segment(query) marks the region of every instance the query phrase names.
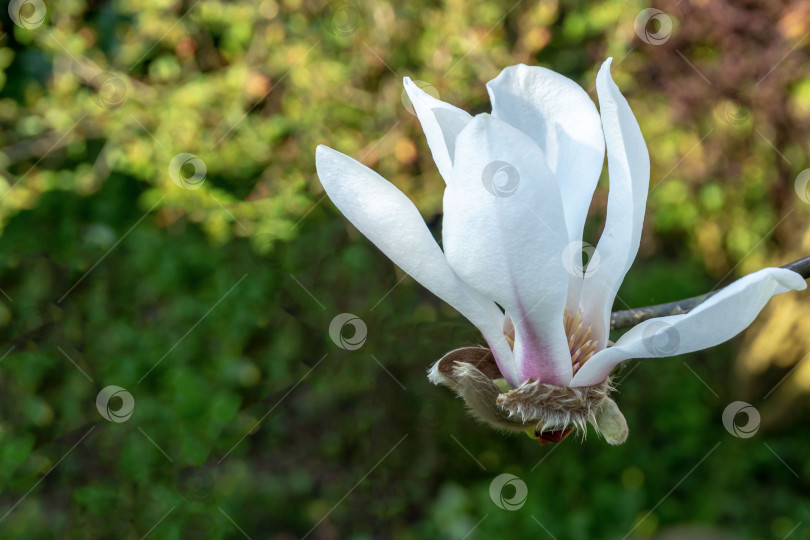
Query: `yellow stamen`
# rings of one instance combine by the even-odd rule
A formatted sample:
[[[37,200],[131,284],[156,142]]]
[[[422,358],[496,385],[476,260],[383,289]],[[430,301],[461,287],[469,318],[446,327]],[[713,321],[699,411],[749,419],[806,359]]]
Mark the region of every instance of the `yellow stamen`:
[[[591,326],[584,321],[580,310],[575,315],[571,315],[567,307],[564,310],[564,316],[563,321],[568,343],[569,352],[570,352],[573,371],[575,373],[595,354],[597,345],[595,341],[591,339],[592,333]],[[504,327],[503,331],[510,348],[514,348],[515,336],[515,331],[514,326],[511,320],[507,315],[504,322]]]
[[[592,330],[590,325],[584,322],[581,311],[572,316],[566,307],[564,314],[564,326],[568,339],[568,344],[572,362],[573,372],[575,373],[593,356],[596,351],[596,342],[591,340]]]

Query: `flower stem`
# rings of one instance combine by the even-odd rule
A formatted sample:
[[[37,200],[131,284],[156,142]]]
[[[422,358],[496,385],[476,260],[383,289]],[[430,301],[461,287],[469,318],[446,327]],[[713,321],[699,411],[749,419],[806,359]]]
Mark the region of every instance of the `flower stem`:
[[[718,291],[711,292],[678,301],[632,309],[613,312],[611,316],[611,330],[629,328],[649,319],[664,316],[682,314],[688,312]],[[806,279],[810,276],[810,255],[787,264],[781,267],[797,272]]]

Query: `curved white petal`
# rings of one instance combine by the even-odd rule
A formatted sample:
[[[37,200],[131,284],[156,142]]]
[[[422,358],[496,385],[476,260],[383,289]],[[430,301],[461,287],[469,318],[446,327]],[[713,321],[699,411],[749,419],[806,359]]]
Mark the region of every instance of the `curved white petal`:
[[[554,384],[568,384],[572,374],[571,360],[563,325],[563,312],[566,301],[568,275],[562,264],[562,254],[567,238],[559,191],[540,149],[529,137],[508,124],[486,114],[475,117],[458,137],[452,179],[444,194],[443,242],[448,261],[458,276],[474,289],[503,306],[516,326],[515,355],[521,382],[531,378]]]
[[[468,319],[481,331],[494,353],[504,376],[513,384],[518,380],[512,353],[502,333],[501,320],[496,319],[500,311],[491,300],[483,304],[477,300],[481,297],[459,280],[448,264],[442,251],[431,234],[419,212],[407,196],[375,172],[350,157],[324,146],[318,146],[316,153],[316,167],[321,183],[332,201],[358,230],[362,233],[396,264],[434,294],[452,306]]]
[[[611,309],[617,292],[638,251],[649,185],[650,164],[648,151],[638,124],[627,102],[610,76],[610,58],[603,63],[597,77],[597,85],[602,123],[607,149],[609,180],[609,194],[605,227],[596,248],[599,264],[586,274],[582,289],[581,301],[585,319],[591,323],[594,338],[598,340],[599,347],[604,347],[607,342]]]
[[[796,272],[780,268],[767,268],[741,278],[718,292],[688,313],[651,319],[637,325],[621,337],[614,346],[601,351],[588,360],[572,379],[571,386],[586,386],[600,383],[618,363],[628,359],[675,356],[714,346],[732,338],[749,326],[772,296],[792,290],[806,289],[805,279]]]
[[[404,87],[422,126],[430,149],[438,169],[446,183],[450,182],[456,138],[472,118],[469,113],[446,103],[431,96],[422,90],[406,76],[403,81]]]
[[[566,226],[570,242],[581,241],[584,224],[595,188],[603,166],[605,151],[605,144],[599,115],[593,102],[585,91],[571,79],[543,67],[532,67],[521,64],[506,68],[487,85],[492,105],[492,115],[508,123],[531,137],[543,151],[548,165],[557,180],[564,210]]]

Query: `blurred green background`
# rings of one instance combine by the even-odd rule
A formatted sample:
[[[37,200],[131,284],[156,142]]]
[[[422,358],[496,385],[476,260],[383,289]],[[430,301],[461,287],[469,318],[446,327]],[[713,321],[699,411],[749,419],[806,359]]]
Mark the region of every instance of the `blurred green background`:
[[[0,368],[0,538],[267,538],[272,539],[591,538],[810,538],[809,364],[800,363],[810,346],[806,293],[775,301],[743,339],[685,357],[628,363],[616,398],[631,425],[628,443],[614,449],[595,436],[542,447],[526,437],[505,437],[473,422],[449,390],[429,385],[424,370],[450,348],[482,342],[474,327],[391,264],[342,217],[323,194],[314,171],[314,148],[321,142],[359,159],[397,184],[413,199],[436,234],[440,231],[442,186],[416,119],[402,100],[402,76],[426,82],[443,99],[475,113],[489,110],[484,84],[506,66],[520,62],[544,65],[573,78],[594,96],[595,72],[605,57],[614,56],[613,75],[639,119],[652,158],[651,192],[640,256],[623,289],[616,310],[696,295],[760,267],[788,262],[810,252],[808,193],[797,177],[810,161],[810,3],[684,0],[655,6],[664,12],[636,31],[636,18],[648,5],[633,1],[473,1],[170,0],[12,2],[18,25],[4,9],[0,21]],[[752,438],[735,438],[721,425],[722,410],[737,399],[749,402],[763,414],[759,431]],[[369,328],[366,343],[354,352],[337,347],[327,334],[331,319],[344,311],[359,316]],[[501,473],[513,473],[528,486],[528,498],[518,511],[501,510],[489,496],[490,482]],[[131,393],[136,408],[127,421],[106,421],[95,407],[98,391],[113,384]],[[586,233],[595,244],[604,217],[607,183],[603,176]],[[199,156],[171,177],[169,163],[182,153]]]

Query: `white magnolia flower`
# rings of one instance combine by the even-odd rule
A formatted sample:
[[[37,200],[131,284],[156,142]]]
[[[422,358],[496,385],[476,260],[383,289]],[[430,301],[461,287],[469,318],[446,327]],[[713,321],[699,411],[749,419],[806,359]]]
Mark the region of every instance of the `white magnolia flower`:
[[[528,430],[543,439],[560,440],[570,424],[581,428],[588,420],[614,444],[623,441],[628,431],[623,417],[610,397],[609,373],[624,360],[678,355],[710,347],[732,338],[748,326],[773,295],[807,287],[802,276],[787,269],[769,268],[750,274],[722,289],[689,313],[652,319],[638,324],[609,347],[610,314],[616,294],[638,251],[648,190],[650,167],[648,152],[636,119],[611,77],[609,58],[596,76],[600,113],[584,90],[567,78],[544,68],[519,65],[507,68],[487,85],[493,111],[475,116],[430,96],[405,77],[404,85],[421,123],[438,170],[446,183],[441,250],[416,208],[406,196],[378,174],[353,159],[321,145],[317,150],[317,171],[327,194],[348,219],[395,263],[433,293],[454,307],[480,330],[490,349],[466,348],[448,353],[430,372],[431,380],[454,388],[478,418],[502,429]],[[605,228],[586,270],[581,271],[583,226],[607,151],[609,191]]]

